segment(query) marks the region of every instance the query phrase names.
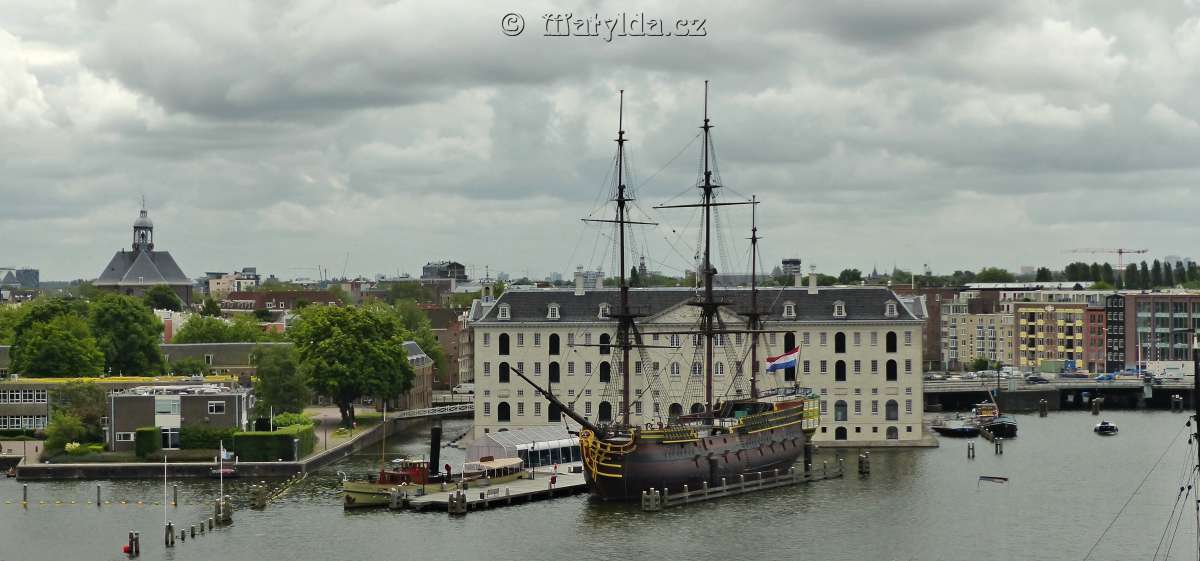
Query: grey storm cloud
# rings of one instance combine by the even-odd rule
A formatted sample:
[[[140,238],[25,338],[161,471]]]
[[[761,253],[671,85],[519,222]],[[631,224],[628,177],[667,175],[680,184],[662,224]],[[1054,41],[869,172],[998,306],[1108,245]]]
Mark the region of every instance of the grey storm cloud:
[[[935,270],[1062,263],[1064,249],[1081,246],[1148,247],[1156,254],[1190,255],[1197,230],[1200,124],[1200,2],[909,0],[886,2],[649,3],[636,9],[647,18],[705,18],[707,37],[545,37],[543,14],[614,17],[631,8],[618,2],[534,3],[515,8],[484,2],[161,2],[44,0],[0,4],[0,239],[7,240],[0,265],[35,265],[49,279],[91,278],[129,237],[128,228],[144,195],[158,227],[158,240],[191,275],[252,265],[287,278],[319,264],[350,274],[416,272],[424,261],[446,258],[519,275],[611,265],[611,239],[578,218],[604,213],[615,144],[618,89],[625,89],[630,173],[639,208],[662,226],[638,233],[638,252],[669,273],[688,268],[695,247],[693,215],[652,211],[653,204],[695,196],[704,79],[711,80],[710,108],[725,197],[758,196],[767,266],[796,255],[830,273],[843,267],[932,266]],[[527,26],[519,37],[501,34],[500,20],[511,8],[521,11]],[[730,210],[723,223],[736,231],[747,227],[747,217]],[[723,267],[739,268],[745,252],[735,246]]]

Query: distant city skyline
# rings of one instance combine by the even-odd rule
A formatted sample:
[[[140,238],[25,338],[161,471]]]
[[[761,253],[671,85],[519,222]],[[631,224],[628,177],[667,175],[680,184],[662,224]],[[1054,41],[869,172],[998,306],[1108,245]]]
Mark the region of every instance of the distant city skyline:
[[[158,241],[190,276],[252,264],[286,278],[321,265],[337,275],[418,274],[426,261],[443,258],[538,278],[577,267],[615,269],[585,216],[609,216],[603,191],[615,149],[618,89],[625,89],[625,122],[636,206],[662,225],[636,235],[651,267],[676,276],[693,265],[695,216],[683,211],[653,211],[653,205],[693,198],[704,80],[711,80],[710,111],[721,178],[728,200],[758,196],[763,261],[772,267],[784,257],[798,257],[829,275],[848,267],[951,272],[956,269],[1061,265],[1076,247],[1148,247],[1151,256],[1189,255],[1200,230],[1200,100],[1193,92],[1200,66],[1200,12],[1192,2],[1132,4],[912,0],[883,6],[821,3],[687,4],[688,16],[707,19],[707,37],[602,40],[503,34],[497,24],[510,8],[483,2],[428,6],[338,2],[337,18],[299,4],[262,5],[252,9],[190,1],[165,4],[19,1],[0,4],[0,139],[6,169],[0,180],[0,226],[0,264],[39,268],[47,281],[95,277],[126,238],[143,196],[159,228]],[[720,270],[744,271],[749,213],[730,209],[723,218],[732,262]],[[601,1],[588,7],[605,14],[626,6]],[[671,14],[678,6],[650,4],[645,10]]]

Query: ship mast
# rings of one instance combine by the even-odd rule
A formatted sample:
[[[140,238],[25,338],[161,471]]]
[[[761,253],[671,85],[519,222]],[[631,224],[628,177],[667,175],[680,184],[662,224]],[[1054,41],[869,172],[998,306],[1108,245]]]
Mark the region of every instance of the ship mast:
[[[757,262],[757,241],[761,238],[757,237],[756,216],[756,196],[752,196],[752,224],[750,241],[751,245],[751,299],[750,310],[748,314],[748,327],[751,332],[750,396],[752,400],[758,398],[757,379],[758,370],[757,349],[758,332],[760,328],[760,316],[757,305],[756,260]]]

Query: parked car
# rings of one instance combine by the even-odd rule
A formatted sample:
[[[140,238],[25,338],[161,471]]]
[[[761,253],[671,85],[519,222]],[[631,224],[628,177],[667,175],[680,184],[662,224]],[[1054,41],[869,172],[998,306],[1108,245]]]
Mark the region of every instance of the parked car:
[[[1033,384],[1045,384],[1050,382],[1049,380],[1040,376],[1036,375],[1030,375],[1025,378],[1026,383]]]
[[[1110,373],[1100,374],[1094,377],[1094,380],[1098,382],[1110,381],[1114,381],[1116,378],[1114,374]]]
[[[451,392],[453,394],[474,394],[474,383],[463,383],[452,387]]]
[[[924,375],[924,381],[938,381],[945,380],[946,376],[942,374],[934,373],[928,373]]]
[[[967,372],[962,375],[962,378],[966,380],[975,380],[979,378],[979,374],[975,372]]]

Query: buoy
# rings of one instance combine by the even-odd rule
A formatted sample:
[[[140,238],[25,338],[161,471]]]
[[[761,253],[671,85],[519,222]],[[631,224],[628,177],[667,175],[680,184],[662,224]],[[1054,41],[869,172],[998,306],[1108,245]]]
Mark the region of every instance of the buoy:
[[[131,548],[129,545],[125,545],[122,549],[122,553],[127,554],[127,555],[131,553]]]

